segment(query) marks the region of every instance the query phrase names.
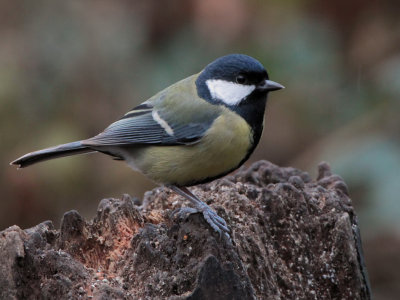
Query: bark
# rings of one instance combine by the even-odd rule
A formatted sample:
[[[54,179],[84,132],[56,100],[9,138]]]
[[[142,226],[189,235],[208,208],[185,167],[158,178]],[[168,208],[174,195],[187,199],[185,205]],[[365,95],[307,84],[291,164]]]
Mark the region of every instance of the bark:
[[[360,235],[356,216],[344,182],[338,175],[332,175],[327,163],[320,164],[318,178],[313,181],[307,173],[291,168],[281,168],[265,161],[261,161],[232,175],[205,185],[193,187],[192,191],[217,211],[227,222],[231,229],[232,242],[217,235],[203,219],[201,214],[185,215],[181,209],[185,204],[182,198],[165,188],[159,188],[147,193],[141,206],[136,205],[137,201],[125,195],[122,199],[104,199],[100,202],[96,217],[87,222],[74,210],[64,214],[60,230],[56,230],[49,220],[25,231],[14,225],[0,233],[0,299],[260,299],[370,299],[371,295],[363,257]]]

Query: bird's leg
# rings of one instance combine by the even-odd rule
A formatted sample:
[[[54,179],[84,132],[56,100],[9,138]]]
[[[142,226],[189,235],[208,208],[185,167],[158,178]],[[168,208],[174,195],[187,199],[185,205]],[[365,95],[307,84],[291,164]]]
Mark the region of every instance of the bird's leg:
[[[185,187],[180,187],[173,185],[168,185],[168,187],[178,194],[184,197],[192,203],[197,211],[203,213],[203,215],[208,224],[217,232],[221,235],[223,234],[229,238],[229,229],[224,219],[217,215],[217,213],[213,210],[205,203],[203,202],[193,194]]]

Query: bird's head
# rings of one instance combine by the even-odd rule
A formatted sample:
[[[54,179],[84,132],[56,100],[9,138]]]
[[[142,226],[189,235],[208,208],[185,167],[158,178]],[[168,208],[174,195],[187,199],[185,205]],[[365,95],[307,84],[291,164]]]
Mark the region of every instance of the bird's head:
[[[284,88],[282,85],[269,79],[267,71],[261,63],[255,59],[249,56],[241,54],[233,54],[221,57],[212,62],[203,69],[199,75],[196,83],[199,96],[213,103],[219,103],[229,107],[237,106],[252,99],[266,99],[267,92],[278,90]]]

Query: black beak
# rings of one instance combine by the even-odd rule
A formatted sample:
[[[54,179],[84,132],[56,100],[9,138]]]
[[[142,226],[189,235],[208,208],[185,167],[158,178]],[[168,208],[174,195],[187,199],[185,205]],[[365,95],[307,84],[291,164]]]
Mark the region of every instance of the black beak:
[[[284,86],[278,83],[271,80],[265,80],[265,81],[261,83],[261,84],[257,86],[257,89],[263,91],[274,91],[286,88]]]

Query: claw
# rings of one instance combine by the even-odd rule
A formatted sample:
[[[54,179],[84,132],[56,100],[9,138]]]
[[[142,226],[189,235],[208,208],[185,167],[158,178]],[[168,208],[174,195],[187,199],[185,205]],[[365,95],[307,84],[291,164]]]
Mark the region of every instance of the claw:
[[[215,217],[215,221],[219,223],[221,225],[226,227],[228,232],[230,232],[229,226],[228,228],[227,225],[224,219],[216,214]]]
[[[205,218],[212,228],[216,231],[220,233],[221,230],[225,232],[229,232],[230,231],[224,219],[220,217],[212,210],[208,207],[203,212],[203,214]]]
[[[187,217],[192,214],[200,212],[198,210],[190,207],[182,207],[177,209],[172,212],[172,216],[174,219],[176,215],[181,220],[188,218]]]
[[[196,213],[202,213],[204,218],[208,224],[212,227],[213,230],[217,232],[220,236],[223,235],[226,237],[230,240],[230,238],[229,234],[230,230],[227,224],[224,219],[216,214],[210,207],[206,206],[201,209],[201,210],[193,208],[187,207],[181,208],[173,212],[173,216],[176,216],[181,219],[185,219],[188,215]]]
[[[230,230],[226,222],[222,217],[218,216],[216,212],[213,210],[206,204],[200,200],[190,192],[187,188],[183,187],[178,187],[171,184],[170,188],[190,201],[191,201],[195,208],[193,209],[186,209],[181,213],[180,211],[178,216],[182,216],[182,213],[187,215],[195,212],[202,212],[203,215],[208,224],[221,236],[224,235],[230,242],[231,240],[229,234]]]

